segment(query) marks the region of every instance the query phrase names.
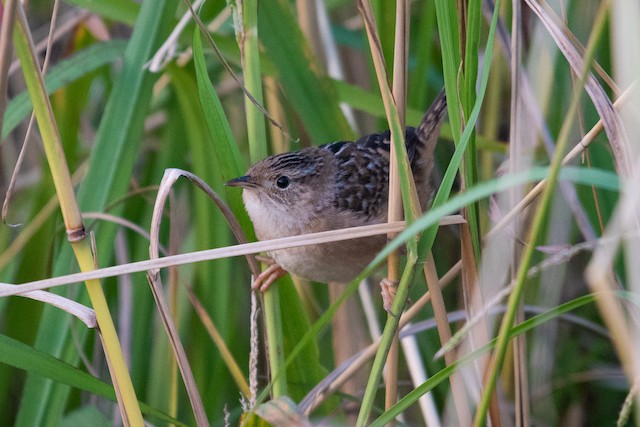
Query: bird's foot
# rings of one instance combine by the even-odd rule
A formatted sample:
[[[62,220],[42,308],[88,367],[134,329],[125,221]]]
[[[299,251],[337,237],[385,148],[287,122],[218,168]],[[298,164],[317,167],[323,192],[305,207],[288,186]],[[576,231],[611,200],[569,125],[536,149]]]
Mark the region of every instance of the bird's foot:
[[[382,299],[383,301],[383,306],[386,311],[390,312],[397,289],[399,282],[391,280],[385,277],[380,283]]]
[[[270,264],[268,268],[262,272],[253,280],[252,285],[252,289],[259,290],[264,293],[274,281],[283,276],[287,273],[284,269],[277,264],[275,262],[272,258],[259,256],[260,257],[256,257],[259,261]]]

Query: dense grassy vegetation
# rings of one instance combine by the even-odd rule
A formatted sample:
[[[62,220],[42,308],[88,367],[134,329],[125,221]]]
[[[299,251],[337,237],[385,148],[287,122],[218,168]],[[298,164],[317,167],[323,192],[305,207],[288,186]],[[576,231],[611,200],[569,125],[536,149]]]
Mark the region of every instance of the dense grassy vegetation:
[[[635,89],[640,60],[640,6],[635,2],[596,0],[575,1],[327,0],[210,0],[189,10],[187,1],[77,0],[28,3],[3,0],[0,33],[0,192],[4,199],[0,239],[0,417],[8,425],[139,425],[142,418],[154,425],[215,425],[268,422],[278,425],[312,422],[383,425],[393,420],[410,425],[627,425],[638,423],[639,333],[638,151],[640,98]],[[238,190],[222,186],[265,155],[391,129],[400,148],[403,122],[414,126],[442,87],[446,88],[449,115],[436,150],[437,188],[431,211],[415,213],[409,196],[411,183],[401,154],[394,168],[408,226],[359,278],[372,274],[371,282],[325,286],[286,276],[263,295],[251,293],[251,275],[260,268],[251,254],[267,250],[270,244],[229,247],[256,240]],[[377,282],[386,275],[400,282],[391,315],[382,309]],[[97,276],[65,278],[69,274],[97,269]],[[391,249],[407,246],[399,261]],[[15,296],[22,292],[48,288],[49,292]],[[162,257],[164,264],[139,262]],[[399,349],[394,333],[402,327]],[[454,224],[437,226],[448,217]]]

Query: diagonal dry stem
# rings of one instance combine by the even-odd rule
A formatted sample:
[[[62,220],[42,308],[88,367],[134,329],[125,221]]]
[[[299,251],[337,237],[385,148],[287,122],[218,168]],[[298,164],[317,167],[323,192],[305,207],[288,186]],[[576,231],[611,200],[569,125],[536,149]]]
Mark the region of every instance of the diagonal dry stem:
[[[86,280],[99,279],[140,272],[145,272],[151,269],[159,269],[179,265],[237,256],[244,256],[257,253],[302,246],[318,244],[386,234],[390,232],[398,232],[404,229],[404,222],[389,224],[381,224],[328,231],[303,235],[242,244],[169,256],[153,260],[138,261],[122,265],[109,267],[20,284],[15,285],[10,289],[0,289],[0,297],[15,295],[34,290],[38,290],[81,282]],[[443,217],[440,225],[460,224],[464,220],[458,215]]]
[[[485,240],[493,237],[508,225],[537,197],[541,194],[547,184],[547,178],[541,181],[515,206],[486,234]],[[562,165],[566,165],[584,152],[603,129],[603,121],[599,120],[592,128],[564,157],[562,161]],[[617,100],[613,104],[616,109],[620,109],[629,99],[634,92],[637,86],[637,82],[625,90]]]

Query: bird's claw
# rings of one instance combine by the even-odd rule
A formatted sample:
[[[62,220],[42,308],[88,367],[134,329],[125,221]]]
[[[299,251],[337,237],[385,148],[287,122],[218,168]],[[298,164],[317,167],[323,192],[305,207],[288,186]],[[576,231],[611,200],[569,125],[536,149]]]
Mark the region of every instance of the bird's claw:
[[[399,282],[391,280],[385,277],[380,283],[382,299],[383,301],[383,306],[386,311],[390,312]]]
[[[275,263],[271,260],[272,264],[255,278],[252,283],[252,289],[259,290],[264,293],[274,281],[283,276],[287,273],[284,269]]]

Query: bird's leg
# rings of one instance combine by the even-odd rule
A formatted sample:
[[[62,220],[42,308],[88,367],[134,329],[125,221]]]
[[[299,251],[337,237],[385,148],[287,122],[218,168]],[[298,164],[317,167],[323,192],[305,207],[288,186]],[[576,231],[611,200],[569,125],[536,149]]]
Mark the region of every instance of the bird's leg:
[[[273,282],[287,273],[286,270],[282,269],[273,259],[269,257],[258,256],[255,258],[264,263],[270,264],[268,268],[259,274],[254,280],[252,284],[252,288],[256,290],[260,290],[262,292],[266,291]]]
[[[383,301],[383,306],[386,311],[390,312],[397,289],[399,282],[391,280],[385,277],[380,283],[382,299]]]

